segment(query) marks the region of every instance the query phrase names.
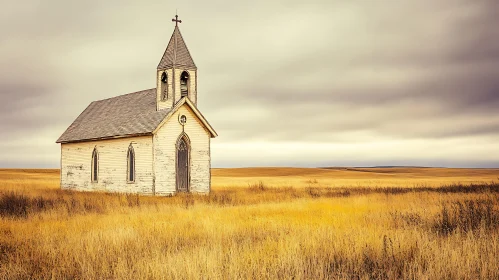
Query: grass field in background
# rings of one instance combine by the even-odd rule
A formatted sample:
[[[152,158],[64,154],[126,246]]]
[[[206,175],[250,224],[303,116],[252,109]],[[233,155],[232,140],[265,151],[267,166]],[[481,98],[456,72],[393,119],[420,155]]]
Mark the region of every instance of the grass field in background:
[[[387,168],[322,169],[306,168],[244,168],[240,169],[213,169],[212,193],[208,195],[179,195],[172,197],[153,197],[119,194],[70,192],[59,190],[59,170],[0,170],[0,279],[33,278],[116,279],[304,279],[398,279],[402,278],[435,279],[499,279],[499,169]]]

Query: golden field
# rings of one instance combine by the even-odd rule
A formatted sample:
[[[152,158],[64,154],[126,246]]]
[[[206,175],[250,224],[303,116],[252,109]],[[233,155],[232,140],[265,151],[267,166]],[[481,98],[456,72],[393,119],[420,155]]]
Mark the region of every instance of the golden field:
[[[0,279],[62,279],[332,279],[499,279],[499,169],[394,168],[317,169],[311,168],[243,168],[239,169],[213,169],[212,193],[208,195],[178,195],[174,197],[145,197],[133,195],[71,192],[59,190],[59,170],[0,170]]]
[[[214,188],[227,187],[246,187],[250,184],[254,184],[263,182],[274,187],[308,187],[312,186],[317,187],[413,187],[431,186],[432,187],[455,183],[466,184],[479,183],[495,181],[499,181],[499,169],[473,169],[451,168],[417,168],[398,167],[394,168],[248,168],[212,169],[212,181]]]

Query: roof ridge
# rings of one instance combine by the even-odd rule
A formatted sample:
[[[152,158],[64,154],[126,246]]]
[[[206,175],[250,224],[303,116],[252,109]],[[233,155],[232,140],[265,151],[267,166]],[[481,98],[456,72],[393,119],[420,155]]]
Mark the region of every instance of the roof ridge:
[[[118,97],[122,97],[128,95],[140,93],[153,90],[156,90],[156,88],[150,88],[152,89],[147,89],[134,92],[123,94],[112,97],[96,100],[92,101],[91,103],[102,101],[103,101],[116,98]]]

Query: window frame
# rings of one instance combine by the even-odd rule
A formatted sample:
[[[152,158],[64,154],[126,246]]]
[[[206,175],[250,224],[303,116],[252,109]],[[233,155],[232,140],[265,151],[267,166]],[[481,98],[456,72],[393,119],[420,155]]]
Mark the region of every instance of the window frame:
[[[135,153],[132,144],[130,144],[127,151],[127,168],[126,179],[127,183],[135,183],[136,181],[136,174]],[[130,155],[132,155],[131,159],[130,160]],[[129,180],[131,179],[131,176],[133,180]]]
[[[97,148],[98,147],[94,147],[92,154],[91,161],[91,183],[98,183],[99,175],[99,154]]]

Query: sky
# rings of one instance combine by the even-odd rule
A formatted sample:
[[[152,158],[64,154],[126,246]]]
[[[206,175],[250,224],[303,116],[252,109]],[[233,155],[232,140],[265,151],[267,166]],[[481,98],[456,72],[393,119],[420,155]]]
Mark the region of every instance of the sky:
[[[499,167],[499,0],[370,0],[284,1],[256,0],[243,2],[230,0],[136,1],[12,1],[0,0],[0,151],[0,167],[55,168],[60,164],[60,146],[54,142],[84,109],[93,101],[155,87],[156,69],[173,31],[172,18],[178,10],[182,35],[198,68],[198,107],[219,134],[212,142],[212,167],[279,166],[379,166],[384,165],[468,167]]]

